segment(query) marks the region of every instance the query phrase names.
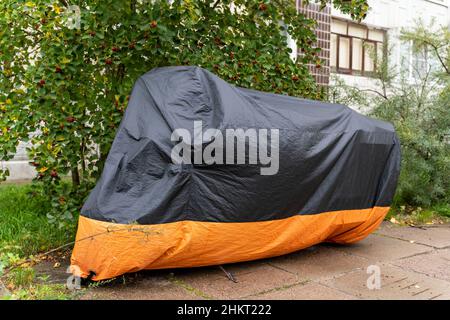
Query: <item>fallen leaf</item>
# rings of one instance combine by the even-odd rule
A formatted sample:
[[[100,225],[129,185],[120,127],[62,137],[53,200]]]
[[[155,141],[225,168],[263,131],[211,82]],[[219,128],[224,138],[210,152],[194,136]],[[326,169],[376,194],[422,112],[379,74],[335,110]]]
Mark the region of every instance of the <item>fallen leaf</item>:
[[[53,267],[55,268],[59,268],[61,264],[58,262],[56,262]]]

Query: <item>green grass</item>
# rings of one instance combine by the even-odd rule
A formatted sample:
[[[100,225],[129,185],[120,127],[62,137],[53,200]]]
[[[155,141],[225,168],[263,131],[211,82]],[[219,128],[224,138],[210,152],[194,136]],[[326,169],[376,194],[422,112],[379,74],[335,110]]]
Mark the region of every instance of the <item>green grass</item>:
[[[32,189],[30,184],[26,185],[0,185],[0,256],[8,253],[24,257],[49,250],[72,240],[75,232],[75,221],[67,229],[62,229],[55,225],[48,222],[46,215],[51,206],[41,197],[36,195],[32,196]]]
[[[443,216],[450,218],[450,204],[447,203],[443,204],[445,203],[437,205],[432,208],[433,210],[434,211],[440,215]]]
[[[11,295],[0,297],[0,300],[68,300],[77,299],[83,294],[85,290],[79,290],[73,291],[69,290],[62,284],[57,284],[37,283],[35,282],[24,288],[22,287],[14,291]]]
[[[78,290],[69,290],[63,283],[49,283],[48,280],[51,276],[41,276],[37,277],[35,271],[32,267],[21,267],[14,269],[4,280],[11,292],[3,296],[0,296],[0,300],[64,300],[77,299],[82,296],[85,290],[84,289]]]
[[[3,269],[16,265],[30,256],[50,250],[73,240],[75,234],[76,218],[67,228],[60,228],[56,225],[49,222],[46,215],[50,210],[50,204],[41,196],[34,193],[30,184],[21,185],[0,185],[0,276]],[[69,299],[75,298],[76,293],[66,289],[64,285],[48,283],[42,279],[36,279],[35,272],[31,266],[24,265],[14,269],[9,273],[4,274],[2,281],[10,287],[11,294],[0,299]]]
[[[450,223],[450,204],[442,203],[441,204],[435,205],[428,208],[415,207],[409,206],[396,206],[392,207],[386,217],[386,221],[394,218],[401,224],[413,224],[418,225],[429,224]]]
[[[31,285],[35,279],[35,271],[33,268],[29,267],[20,267],[15,269],[9,274],[8,275],[8,282],[12,283],[15,285],[13,286],[22,287],[26,287]]]

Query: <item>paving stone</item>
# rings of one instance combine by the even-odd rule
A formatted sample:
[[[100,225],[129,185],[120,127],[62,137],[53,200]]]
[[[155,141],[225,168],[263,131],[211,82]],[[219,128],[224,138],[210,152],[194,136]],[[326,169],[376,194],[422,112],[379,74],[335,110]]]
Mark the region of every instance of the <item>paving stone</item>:
[[[402,268],[424,274],[436,278],[448,281],[450,282],[450,249],[442,249],[429,253],[395,261],[393,264]]]
[[[288,300],[353,300],[357,298],[346,293],[340,291],[333,288],[328,287],[318,283],[311,282],[306,284],[299,284],[285,289],[277,290],[269,292],[259,295],[249,297],[249,299],[259,299]]]
[[[433,248],[418,244],[406,242],[402,240],[395,239],[383,236],[371,234],[365,239],[357,243],[346,246],[333,246],[341,251],[366,258],[371,262],[378,262],[389,261],[407,257],[417,254],[433,250]]]
[[[206,267],[186,268],[180,269],[176,269],[172,270],[173,274],[177,277],[200,278],[207,278],[209,281],[221,279],[228,279],[226,275],[222,269],[218,266],[208,266]],[[235,277],[245,274],[251,273],[256,271],[260,269],[260,266],[265,264],[265,260],[257,260],[255,261],[241,262],[237,263],[222,265],[222,266],[226,271],[232,273]]]
[[[403,227],[390,223],[386,222],[375,232],[378,234],[401,239],[408,241],[414,241],[415,243],[422,244],[430,246],[437,248],[444,248],[450,246],[450,225],[436,226],[432,226],[423,228],[407,227]]]
[[[363,299],[412,299],[416,300],[429,299],[450,299],[450,283],[442,281],[417,273],[405,271],[404,269],[386,264],[380,264],[381,278],[381,288],[370,290],[367,286],[367,278],[372,275],[366,273],[366,270],[359,270],[337,277],[320,281],[320,283]]]
[[[176,278],[193,288],[205,294],[209,297],[223,299],[233,299],[242,298],[273,289],[292,285],[300,281],[297,275],[276,268],[265,263],[260,263],[252,268],[252,272],[240,272],[238,271],[234,273],[238,283],[234,283],[224,276],[215,277],[210,274],[203,275],[199,274],[191,275],[176,275]]]
[[[133,284],[117,285],[100,287],[90,291],[81,298],[83,300],[93,299],[106,300],[163,300],[169,299],[176,300],[187,300],[202,299],[202,297],[195,295],[195,293],[187,290],[181,286],[176,284],[164,277],[146,276],[148,277]]]
[[[291,254],[267,260],[270,265],[298,274],[299,277],[307,279],[316,279],[322,277],[329,277],[353,270],[354,269],[366,267],[369,261],[365,258],[349,254],[338,250],[334,247],[320,245],[322,246],[317,246]]]

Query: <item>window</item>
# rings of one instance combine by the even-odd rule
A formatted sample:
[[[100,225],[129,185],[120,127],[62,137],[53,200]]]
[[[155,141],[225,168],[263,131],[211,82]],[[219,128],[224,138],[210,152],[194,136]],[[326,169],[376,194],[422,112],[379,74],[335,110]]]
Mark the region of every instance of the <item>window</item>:
[[[345,74],[349,74],[369,76],[375,71],[376,66],[375,62],[383,53],[383,45],[385,41],[385,31],[381,30],[368,28],[367,26],[337,19],[333,19],[331,26],[331,41],[330,64],[334,72]]]
[[[425,49],[418,50],[413,41],[402,41],[400,44],[400,63],[401,71],[403,76],[409,79],[420,79],[425,77],[428,72],[432,71],[437,71],[439,68],[439,63],[433,52],[425,48]]]

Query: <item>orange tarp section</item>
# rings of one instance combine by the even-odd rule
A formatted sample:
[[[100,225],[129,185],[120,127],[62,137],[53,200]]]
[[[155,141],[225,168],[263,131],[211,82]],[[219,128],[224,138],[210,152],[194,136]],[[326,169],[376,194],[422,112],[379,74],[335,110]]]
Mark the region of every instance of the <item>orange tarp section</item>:
[[[150,225],[119,224],[99,221],[80,216],[77,236],[71,263],[79,269],[82,277],[87,277],[91,271],[95,273],[93,280],[107,279],[126,273],[146,269],[158,269],[214,265],[252,260],[281,255],[299,250],[324,241],[345,244],[352,243],[361,240],[377,228],[389,210],[389,207],[375,207],[370,209],[336,211],[311,215],[298,215],[283,219],[258,222],[226,223],[187,221]]]

